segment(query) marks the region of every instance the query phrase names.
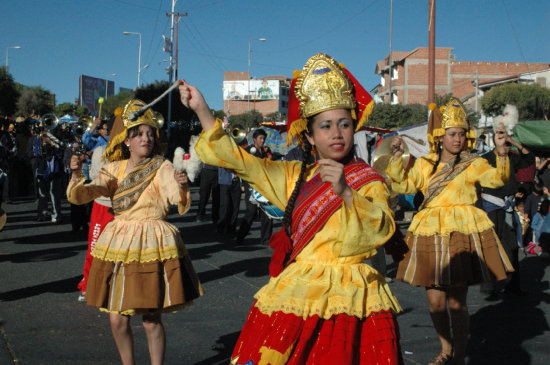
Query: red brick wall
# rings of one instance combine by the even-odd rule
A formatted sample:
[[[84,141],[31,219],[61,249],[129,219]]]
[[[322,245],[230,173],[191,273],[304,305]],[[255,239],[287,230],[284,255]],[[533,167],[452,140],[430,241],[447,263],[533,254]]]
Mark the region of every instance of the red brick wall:
[[[225,71],[224,74],[224,80],[227,81],[246,80],[248,80],[248,72],[229,71]]]
[[[524,72],[541,70],[549,68],[550,64],[546,63],[487,62],[467,61],[451,61],[451,54],[452,48],[436,48],[436,68],[435,75],[436,93],[443,95],[450,92],[456,97],[460,98],[474,92],[474,81],[477,69],[479,83],[517,75]],[[398,80],[392,80],[392,87],[398,90],[399,103],[405,103],[405,94],[407,95],[406,103],[410,104],[415,103],[427,104],[428,60],[428,47],[419,47],[411,52],[405,60],[405,67],[399,66]],[[388,75],[385,75],[385,86],[379,89],[380,94],[388,90]],[[450,78],[449,75],[449,65],[450,61]],[[405,68],[407,71],[405,76]]]

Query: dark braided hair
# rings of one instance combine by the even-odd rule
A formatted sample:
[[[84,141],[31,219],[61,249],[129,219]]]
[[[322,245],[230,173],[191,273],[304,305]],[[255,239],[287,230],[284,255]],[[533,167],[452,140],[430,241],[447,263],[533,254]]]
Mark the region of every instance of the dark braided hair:
[[[430,176],[434,174],[436,171],[441,159],[442,150],[442,146],[440,142],[439,141],[437,146],[438,154],[438,158],[435,164],[434,165],[431,173]],[[456,157],[454,162],[453,169],[454,171],[454,167],[461,161],[461,153],[459,152]]]
[[[435,163],[434,165],[431,173],[430,176],[434,174],[436,171],[439,164],[441,160],[442,148],[442,146],[440,142],[437,143],[438,158]]]
[[[304,160],[302,161],[301,168],[299,176],[292,193],[287,203],[283,216],[282,223],[288,236],[291,238],[290,227],[292,220],[292,214],[297,197],[304,179],[308,162],[311,160],[311,156],[312,146],[307,139],[305,135],[308,131],[304,131],[301,133],[303,144],[303,150]],[[308,126],[307,130],[311,129],[310,128],[310,119],[308,119]]]

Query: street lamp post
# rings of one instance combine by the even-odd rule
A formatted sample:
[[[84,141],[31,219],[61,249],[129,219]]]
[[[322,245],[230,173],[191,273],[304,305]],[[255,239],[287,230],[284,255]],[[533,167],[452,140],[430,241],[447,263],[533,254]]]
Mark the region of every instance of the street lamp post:
[[[19,46],[11,46],[6,48],[6,63],[5,61],[6,68],[6,72],[8,69],[8,52],[10,48],[15,49],[21,49],[21,47]]]
[[[132,32],[124,31],[123,34],[126,35],[138,35],[139,37],[139,41],[138,60],[138,64],[137,83],[137,87],[138,89],[140,85],[140,81],[141,63],[141,33],[137,32]]]
[[[107,78],[110,76],[117,76],[117,74],[115,73],[110,73],[112,74],[108,74],[105,79],[105,99],[107,99],[108,95],[108,82],[109,82]]]
[[[248,90],[247,94],[248,104],[248,112],[250,112],[250,77],[251,79],[250,70],[250,65],[251,45],[251,41],[257,40],[258,41],[264,42],[268,39],[264,38],[251,38],[253,39],[249,39],[248,46]]]

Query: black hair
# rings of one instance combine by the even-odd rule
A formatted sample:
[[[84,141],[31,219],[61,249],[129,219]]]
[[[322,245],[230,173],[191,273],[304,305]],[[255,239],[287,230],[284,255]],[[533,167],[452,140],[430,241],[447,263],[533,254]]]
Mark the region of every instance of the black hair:
[[[535,183],[533,187],[533,191],[532,192],[537,195],[541,195],[543,192],[543,185],[539,183]]]
[[[267,135],[267,134],[264,129],[259,128],[255,130],[254,129],[253,135],[253,139],[257,138],[258,136],[263,135],[265,138]]]
[[[311,155],[312,147],[305,135],[306,131],[301,132],[303,143],[303,150],[304,158],[301,164],[300,174],[285,208],[282,223],[288,236],[291,237],[290,227],[292,220],[292,214],[296,200],[302,185],[306,171],[307,165]]]
[[[437,142],[437,147],[438,157],[433,167],[432,171],[430,175],[433,175],[436,171],[441,159],[442,149],[441,143],[439,142]]]

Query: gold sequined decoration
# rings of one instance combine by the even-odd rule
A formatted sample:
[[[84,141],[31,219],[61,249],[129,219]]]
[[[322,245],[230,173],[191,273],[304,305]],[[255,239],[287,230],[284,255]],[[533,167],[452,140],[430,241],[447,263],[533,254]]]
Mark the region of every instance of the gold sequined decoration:
[[[296,96],[300,102],[299,110],[302,118],[306,118],[324,111],[341,108],[355,110],[356,103],[353,93],[353,84],[345,73],[336,61],[328,55],[320,53],[313,56],[308,60],[296,82],[295,92]]]

